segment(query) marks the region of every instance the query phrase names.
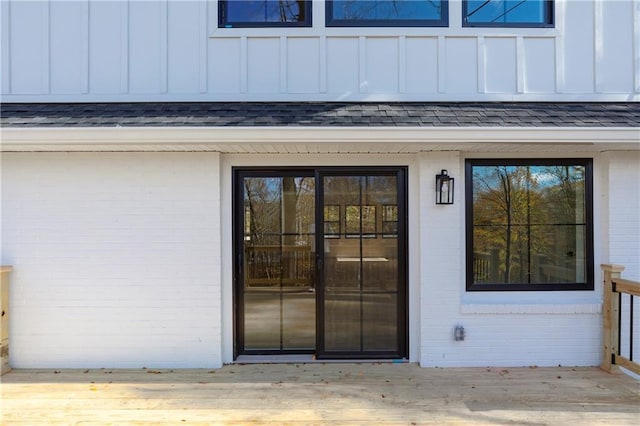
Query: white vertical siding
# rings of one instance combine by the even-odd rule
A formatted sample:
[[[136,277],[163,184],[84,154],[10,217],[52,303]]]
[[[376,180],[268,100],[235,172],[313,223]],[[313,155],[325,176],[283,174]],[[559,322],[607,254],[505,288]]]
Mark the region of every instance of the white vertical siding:
[[[359,84],[359,70],[358,66],[359,56],[359,44],[357,38],[336,38],[332,37],[327,39],[327,78],[328,92],[338,94],[349,94],[358,93],[360,89]]]
[[[585,22],[594,22],[594,3],[583,1],[571,1],[566,4],[564,27],[565,33],[563,40],[565,48],[563,57],[565,76],[564,88],[567,93],[592,93],[595,88],[594,65],[595,33],[593,25],[585,25]]]
[[[11,364],[17,368],[36,367],[214,367],[221,366],[220,225],[219,158],[216,153],[102,153],[14,154],[4,153],[2,159],[2,260],[14,265],[17,272],[12,275],[11,305],[13,320],[11,326],[12,343]]]
[[[280,92],[280,74],[281,70],[280,55],[280,38],[272,37],[267,38],[249,38],[247,48],[247,61],[248,91],[254,93],[276,93]]]
[[[379,93],[394,94],[399,91],[399,43],[397,37],[389,38],[368,38],[366,44],[366,58],[365,62],[366,76],[366,85],[368,93]]]
[[[524,61],[525,65],[524,82],[524,88],[526,93],[551,93],[555,92],[555,44],[553,39],[537,38],[524,38]]]
[[[287,38],[287,92],[292,93],[318,93],[320,85],[320,40],[317,38],[292,38]]]
[[[208,86],[211,91],[218,93],[241,93],[241,82],[246,76],[246,61],[244,69],[241,67],[242,61],[241,39],[233,39],[219,39],[214,41],[209,44],[208,55]]]
[[[163,2],[130,2],[129,7],[129,90],[133,93],[162,93],[163,79],[166,75],[167,63],[162,51],[166,48],[166,22],[164,18],[162,9],[167,5]]]
[[[438,89],[438,46],[436,37],[406,37],[406,64],[405,68],[406,72],[406,92],[415,93],[437,93]]]
[[[7,2],[0,2],[0,83],[1,81],[0,89],[1,93],[11,93],[11,75],[10,71],[11,67],[10,54],[10,21],[11,23],[10,14],[10,4]]]
[[[467,37],[465,38],[447,38],[445,45],[445,55],[446,61],[445,65],[446,85],[446,91],[449,93],[457,93],[476,94],[478,90],[477,79],[477,42],[475,38]]]
[[[200,93],[201,72],[200,61],[200,39],[203,31],[201,27],[202,23],[199,16],[201,12],[200,3],[193,1],[186,1],[182,2],[169,2],[167,11],[168,25],[167,31],[168,41],[167,55],[168,67],[168,92],[173,93]],[[185,21],[191,24],[185,26]]]
[[[48,28],[48,22],[47,9],[43,3],[35,2],[13,2],[8,6],[9,12],[9,42],[11,83],[10,87],[11,93],[20,94],[48,94],[48,88],[43,79],[43,72],[48,69],[48,46],[42,43],[46,38],[46,32]]]
[[[460,0],[450,0],[450,26],[442,28],[324,28],[323,13],[316,13],[313,28],[217,28],[217,2],[200,0],[98,1],[29,1],[3,0],[2,93],[4,100],[157,100],[472,100],[624,100],[640,98],[640,24],[638,0],[556,0],[557,20],[554,28],[465,28],[460,26]]]
[[[128,7],[126,3],[108,2],[91,2],[89,9],[89,85],[90,93],[95,95],[110,94],[118,94],[122,91],[126,92],[127,87],[126,74],[123,74],[123,68],[128,71],[127,59],[128,55],[124,35],[128,26]]]
[[[485,90],[490,93],[514,93],[517,89],[517,71],[516,66],[517,62],[516,57],[517,52],[516,47],[516,40],[512,38],[487,37],[485,40]]]
[[[86,60],[83,47],[84,31],[86,4],[82,2],[65,2],[61,3],[53,2],[50,9],[51,55],[50,71],[51,75],[51,94],[70,94],[83,92],[84,70],[84,60]]]
[[[632,2],[624,1],[608,1],[599,6],[596,11],[598,15],[596,19],[596,54],[598,58],[597,65],[599,84],[598,90],[604,92],[633,92],[634,77],[633,60],[634,56],[633,47],[633,38],[634,10]]]

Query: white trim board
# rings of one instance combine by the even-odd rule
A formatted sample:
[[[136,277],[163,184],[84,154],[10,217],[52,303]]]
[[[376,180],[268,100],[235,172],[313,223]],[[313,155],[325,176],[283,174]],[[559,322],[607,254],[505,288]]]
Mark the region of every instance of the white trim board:
[[[399,127],[350,127],[346,128],[326,127],[169,127],[97,128],[0,128],[0,150],[6,152],[59,151],[212,151],[226,153],[294,153],[302,154],[317,153],[412,153],[427,151],[447,151],[451,150],[475,152],[500,151],[527,152],[532,150],[597,152],[615,150],[640,150],[640,128],[621,128],[617,127],[601,128],[527,128],[443,127],[433,128]]]

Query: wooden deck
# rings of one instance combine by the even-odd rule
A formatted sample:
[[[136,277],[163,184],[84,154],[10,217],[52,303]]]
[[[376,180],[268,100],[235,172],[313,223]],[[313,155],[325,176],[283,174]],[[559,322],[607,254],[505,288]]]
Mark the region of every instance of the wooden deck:
[[[360,424],[416,424],[629,425],[640,424],[640,382],[620,373],[610,374],[596,368],[482,368],[422,369],[413,364],[270,364],[230,365],[218,370],[34,370],[14,370],[1,378],[1,425],[72,424],[209,424],[213,423]]]

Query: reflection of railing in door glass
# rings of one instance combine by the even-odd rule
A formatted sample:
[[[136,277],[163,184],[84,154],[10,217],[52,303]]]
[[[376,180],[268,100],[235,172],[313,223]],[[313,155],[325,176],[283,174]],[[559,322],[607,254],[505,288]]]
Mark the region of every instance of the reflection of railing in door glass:
[[[245,246],[245,284],[247,288],[258,287],[270,287],[287,286],[296,288],[313,286],[314,257],[310,246]]]

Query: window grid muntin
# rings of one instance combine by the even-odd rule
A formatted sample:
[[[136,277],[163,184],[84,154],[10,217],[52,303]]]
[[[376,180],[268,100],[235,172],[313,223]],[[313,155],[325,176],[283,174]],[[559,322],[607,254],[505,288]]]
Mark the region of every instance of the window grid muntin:
[[[594,290],[593,259],[594,255],[593,242],[593,176],[591,159],[498,159],[480,160],[468,159],[465,166],[466,172],[465,180],[466,186],[465,208],[466,218],[466,291],[544,291],[567,290]],[[584,226],[584,266],[585,282],[515,283],[488,283],[484,284],[474,283],[474,242],[473,237],[475,229],[473,221],[474,194],[473,189],[473,166],[582,166],[584,170],[584,222],[573,222],[568,226]],[[561,223],[556,226],[567,226]],[[531,223],[525,226],[531,227]]]
[[[222,0],[218,2],[218,28],[276,28],[299,27],[312,27],[312,0],[306,0],[303,2],[304,12],[304,19],[300,21],[281,22],[273,21],[230,21],[228,16],[229,12],[228,7],[230,2],[235,0]]]
[[[543,2],[543,22],[468,22],[468,14],[474,12],[469,10],[469,4],[468,0],[463,0],[462,9],[462,27],[478,27],[501,28],[552,28],[555,26],[554,22],[555,18],[554,9],[554,0],[538,0]]]
[[[448,18],[449,13],[448,0],[439,0],[440,4],[441,12],[439,19],[334,19],[334,1],[327,0],[325,8],[326,14],[325,23],[326,27],[448,27]]]

